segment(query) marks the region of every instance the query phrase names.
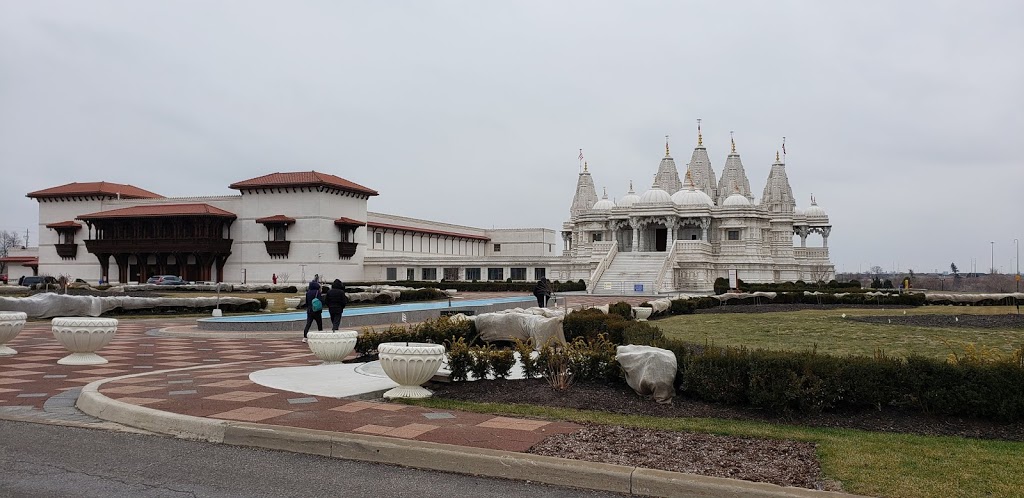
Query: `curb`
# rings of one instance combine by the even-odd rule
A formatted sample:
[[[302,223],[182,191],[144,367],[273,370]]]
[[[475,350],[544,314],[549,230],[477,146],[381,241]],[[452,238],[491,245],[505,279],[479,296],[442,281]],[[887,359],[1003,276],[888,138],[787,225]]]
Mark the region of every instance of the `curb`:
[[[415,468],[481,476],[538,482],[553,485],[658,497],[715,498],[761,497],[766,498],[798,498],[853,497],[857,495],[706,476],[505,451],[385,437],[204,418],[167,412],[117,401],[100,393],[99,388],[106,383],[121,379],[148,375],[157,372],[145,372],[95,381],[83,387],[76,406],[88,415],[147,431],[189,439],[396,465]],[[223,365],[202,365],[175,370],[210,368]]]

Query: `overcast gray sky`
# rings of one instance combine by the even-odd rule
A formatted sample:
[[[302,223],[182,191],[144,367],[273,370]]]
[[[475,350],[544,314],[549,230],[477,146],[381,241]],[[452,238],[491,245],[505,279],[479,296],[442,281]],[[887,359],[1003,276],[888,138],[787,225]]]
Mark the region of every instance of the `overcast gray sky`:
[[[1024,3],[1018,1],[924,2],[490,2],[40,1],[0,0],[0,229],[26,231],[37,241],[37,204],[23,194],[73,181],[125,182],[169,196],[232,194],[229,183],[277,171],[317,170],[335,174],[380,191],[368,206],[374,211],[482,227],[559,227],[566,220],[578,172],[578,148],[583,148],[597,186],[620,198],[632,178],[639,194],[650,186],[668,133],[681,174],[695,144],[695,120],[702,117],[705,143],[720,176],[732,129],[754,192],[759,197],[782,136],[786,136],[787,170],[799,207],[806,207],[813,192],[835,226],[829,241],[837,271],[855,271],[873,266],[923,271],[990,267],[990,240],[995,242],[995,267],[1014,271],[1014,238],[1024,239],[1024,168],[1021,141],[1024,131]]]

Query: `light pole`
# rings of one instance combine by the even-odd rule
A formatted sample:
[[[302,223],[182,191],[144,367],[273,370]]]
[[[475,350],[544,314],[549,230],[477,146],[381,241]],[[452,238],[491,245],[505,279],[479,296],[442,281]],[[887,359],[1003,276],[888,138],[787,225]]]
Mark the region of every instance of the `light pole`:
[[[995,274],[994,259],[994,241],[990,241],[991,247],[991,259],[990,274]]]

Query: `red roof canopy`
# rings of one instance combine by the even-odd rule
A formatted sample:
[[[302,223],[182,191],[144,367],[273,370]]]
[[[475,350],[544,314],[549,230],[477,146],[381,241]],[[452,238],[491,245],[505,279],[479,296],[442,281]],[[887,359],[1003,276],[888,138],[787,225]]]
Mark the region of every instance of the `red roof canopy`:
[[[296,222],[296,219],[282,215],[274,215],[274,216],[259,218],[254,221],[261,224],[292,224]]]
[[[405,226],[379,223],[368,223],[367,226],[371,228],[379,228],[396,230],[413,232],[456,237],[487,241],[491,239],[482,235],[466,234],[453,232],[441,231],[416,227]]]
[[[84,220],[119,218],[152,217],[195,216],[210,216],[228,218],[237,218],[235,214],[207,204],[198,203],[196,204],[167,204],[136,206],[92,213],[78,216],[77,219]]]
[[[274,173],[230,184],[230,188],[240,190],[254,188],[324,186],[375,197],[378,192],[340,177],[315,171],[303,172]]]
[[[38,266],[38,257],[28,256],[8,256],[6,257],[0,257],[0,262],[11,263],[20,263],[24,266],[30,267],[33,266]]]
[[[339,217],[334,223],[341,226],[363,226],[367,223],[353,219],[345,217]]]
[[[31,198],[54,198],[80,196],[98,196],[115,197],[119,196],[126,199],[136,199],[163,198],[163,196],[131,185],[106,182],[88,182],[84,183],[74,182],[63,185],[33,192],[25,195]]]
[[[48,228],[52,229],[65,228],[69,228],[77,230],[82,228],[81,224],[71,220],[44,225]]]

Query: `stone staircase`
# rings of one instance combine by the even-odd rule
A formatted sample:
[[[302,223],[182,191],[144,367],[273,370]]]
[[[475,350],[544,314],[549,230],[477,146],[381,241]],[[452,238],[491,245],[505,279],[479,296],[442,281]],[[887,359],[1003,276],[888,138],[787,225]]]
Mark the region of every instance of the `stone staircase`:
[[[613,295],[656,295],[654,284],[662,268],[668,253],[664,252],[619,252],[600,278],[592,288],[592,294]],[[642,291],[635,290],[637,285],[643,285]]]

